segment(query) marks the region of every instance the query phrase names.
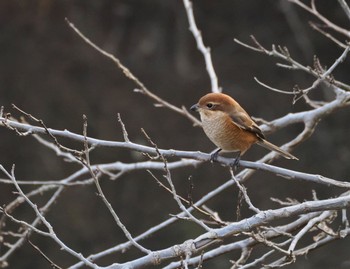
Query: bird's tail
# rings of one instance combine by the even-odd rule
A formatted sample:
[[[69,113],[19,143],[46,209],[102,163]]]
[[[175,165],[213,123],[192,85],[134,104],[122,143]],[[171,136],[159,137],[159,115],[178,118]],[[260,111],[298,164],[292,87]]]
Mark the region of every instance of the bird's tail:
[[[278,153],[282,156],[287,159],[289,159],[300,160],[294,156],[288,152],[287,152],[283,150],[277,146],[271,143],[264,139],[261,139],[256,143],[263,147],[270,150],[274,151]]]

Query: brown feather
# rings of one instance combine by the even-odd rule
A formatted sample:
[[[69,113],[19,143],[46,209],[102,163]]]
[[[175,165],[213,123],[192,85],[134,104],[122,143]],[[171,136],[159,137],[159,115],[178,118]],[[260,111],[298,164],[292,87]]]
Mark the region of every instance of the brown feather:
[[[259,127],[244,109],[232,98],[226,94],[218,93],[209,93],[201,98],[195,106],[196,110],[200,113],[204,131],[213,143],[220,148],[226,151],[239,151],[243,154],[255,143],[268,149],[276,152],[288,159],[297,159],[295,156],[281,149],[277,146],[265,140],[265,137]]]

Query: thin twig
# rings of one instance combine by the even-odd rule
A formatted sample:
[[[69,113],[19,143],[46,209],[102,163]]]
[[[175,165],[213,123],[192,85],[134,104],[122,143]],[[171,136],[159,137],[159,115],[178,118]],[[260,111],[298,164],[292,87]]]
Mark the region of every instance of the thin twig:
[[[44,232],[31,225],[30,225],[23,221],[19,221],[25,225],[29,228],[42,235],[47,236],[54,240],[62,249],[80,260],[86,265],[92,268],[97,268],[97,266],[84,257],[81,253],[77,253],[77,252],[70,248],[64,243],[59,238],[55,233],[51,224],[48,222],[44,216],[40,211],[36,204],[33,203],[24,193],[20,187],[17,183],[14,173],[14,170],[15,166],[12,167],[11,174],[7,172],[5,168],[1,165],[0,166],[0,170],[2,170],[6,175],[8,177],[12,180],[14,185],[19,193],[25,200],[34,211],[36,215],[45,226],[48,230],[48,232]]]
[[[260,210],[253,205],[251,201],[249,196],[248,196],[246,188],[241,184],[239,182],[236,178],[233,171],[232,167],[230,167],[230,174],[232,179],[235,183],[242,193],[244,198],[250,209],[257,213],[261,212]]]
[[[262,263],[265,259],[276,252],[277,251],[273,249],[269,251],[258,258],[257,258],[252,262],[241,266],[240,269],[246,269],[251,268],[253,267],[254,269],[256,265],[257,267],[257,265]]]
[[[350,21],[350,9],[348,5],[345,0],[338,0],[339,3],[347,16]]]
[[[63,268],[59,266],[52,261],[48,256],[44,254],[42,250],[37,246],[32,243],[29,239],[28,237],[27,240],[32,247],[39,252],[41,256],[43,256],[45,260],[49,262],[51,268],[52,267],[54,269],[61,269]]]
[[[325,211],[317,217],[314,218],[309,221],[306,226],[303,227],[293,239],[289,247],[288,252],[292,253],[295,249],[296,245],[300,240],[311,228],[315,226],[315,224],[322,221],[326,218],[330,216],[333,213],[329,211]]]
[[[81,153],[83,152],[72,149],[71,149],[60,144],[56,137],[52,134],[50,130],[48,129],[43,120],[39,119],[38,119],[29,113],[26,112],[19,108],[14,104],[12,104],[12,108],[16,109],[18,111],[29,118],[31,120],[32,120],[37,123],[44,128],[47,135],[53,140],[55,145],[63,151],[66,152],[73,154],[75,156],[79,157],[83,154]]]
[[[294,252],[293,254],[296,256],[301,256],[306,255],[311,251],[313,251],[335,240],[337,240],[339,239],[333,236],[326,236],[326,237],[316,242],[310,244],[305,247],[302,248],[295,251]],[[273,262],[268,265],[272,268],[279,268],[284,265],[285,259],[284,257],[279,259],[274,262]],[[344,235],[345,236],[346,236],[350,234],[350,229],[348,228],[342,231]]]
[[[192,33],[196,41],[198,50],[203,54],[206,66],[206,69],[209,75],[209,76],[211,83],[211,91],[214,92],[222,92],[221,88],[220,87],[219,89],[217,76],[214,69],[211,56],[210,49],[204,45],[203,39],[201,33],[198,28],[196,24],[195,19],[193,12],[193,3],[189,0],[183,0],[183,1],[188,19],[189,23],[189,29]]]
[[[272,87],[262,82],[255,77],[254,76],[254,80],[259,84],[266,88],[275,92],[289,95],[294,95],[297,93],[293,92],[285,91],[275,88]]]
[[[248,235],[258,242],[263,244],[274,249],[279,252],[284,254],[285,255],[289,256],[290,253],[279,246],[275,243],[271,241],[268,240],[263,234],[259,233],[252,232],[248,232],[244,234],[246,234]]]
[[[311,22],[309,23],[312,28],[320,33],[332,41],[340,47],[344,48],[345,49],[347,45],[342,42],[336,38],[331,34],[330,33],[323,30],[317,25],[315,23]]]
[[[158,156],[160,157],[164,164],[164,170],[166,174],[164,176],[167,180],[170,186],[173,196],[174,199],[180,208],[189,218],[189,219],[197,224],[207,231],[210,232],[212,229],[202,222],[195,217],[190,212],[182,203],[178,195],[177,194],[175,187],[172,181],[171,173],[168,167],[166,158],[163,156],[159,150],[157,145],[156,145],[145,131],[146,130],[142,129],[143,134],[145,135],[148,140],[155,149]]]
[[[226,224],[219,219],[214,216],[215,215],[211,213],[206,210],[204,210],[190,202],[190,201],[177,194],[178,198],[182,201],[185,202],[188,206],[192,207],[207,217],[211,218],[214,221],[221,225],[225,225]],[[172,190],[166,186],[149,170],[146,171],[151,175],[151,177],[157,182],[159,186],[163,188],[170,193],[173,194]]]
[[[200,126],[201,125],[200,121],[189,113],[185,107],[179,108],[173,105],[154,94],[149,90],[146,87],[127,67],[122,64],[120,60],[113,55],[107,52],[98,46],[94,43],[88,38],[72,23],[66,18],[66,21],[71,29],[73,29],[83,41],[89,45],[97,51],[115,63],[118,68],[121,69],[125,76],[137,84],[140,89],[135,90],[144,94],[163,106],[168,108],[186,117],[190,120],[196,125]]]
[[[231,260],[230,262],[233,264],[230,269],[238,269],[242,267],[242,263],[243,264],[247,261],[251,254],[253,250],[253,248],[252,248],[247,247],[242,249],[240,258],[236,261]]]
[[[345,60],[350,49],[350,48],[349,44],[342,53],[328,69],[328,70],[324,72],[320,78],[322,80],[327,78],[334,70],[337,66]]]
[[[121,118],[120,113],[117,114],[119,124],[121,125],[123,135],[125,143],[126,142],[130,142],[129,137],[128,139],[128,134],[124,124]]]
[[[105,205],[108,209],[117,224],[121,229],[127,238],[136,248],[145,253],[148,254],[152,253],[152,251],[142,246],[138,243],[134,239],[123,223],[122,223],[120,219],[114,210],[112,206],[105,196],[103,191],[100,185],[99,180],[95,172],[95,171],[92,170],[90,160],[89,152],[89,148],[87,140],[87,118],[84,114],[83,117],[84,122],[83,127],[83,133],[85,140],[84,144],[85,152],[85,160],[83,164],[89,171],[94,180],[98,193]]]
[[[311,68],[300,63],[292,58],[289,53],[286,49],[279,46],[272,45],[272,49],[268,50],[261,45],[254,36],[250,36],[255,46],[251,46],[236,39],[234,39],[235,42],[251,50],[266,54],[266,55],[275,57],[287,62],[290,65],[284,65],[277,63],[278,66],[282,67],[286,67],[289,69],[300,70],[309,74],[313,76],[319,80],[321,76],[317,71]],[[340,81],[333,79],[329,81],[327,79],[330,74],[339,63],[344,60],[349,50],[347,46],[342,54],[335,62],[331,67],[328,72],[323,72],[327,74],[320,80],[327,82],[329,85],[338,87],[346,91],[350,91],[350,86]],[[319,82],[316,82],[317,86]],[[314,88],[315,86],[311,87]]]
[[[347,30],[339,26],[332,22],[322,15],[320,14],[316,8],[315,3],[314,1],[311,1],[311,6],[308,6],[299,0],[288,0],[291,2],[295,4],[312,14],[324,23],[330,28],[339,33],[345,35],[348,39],[350,36],[350,32]]]

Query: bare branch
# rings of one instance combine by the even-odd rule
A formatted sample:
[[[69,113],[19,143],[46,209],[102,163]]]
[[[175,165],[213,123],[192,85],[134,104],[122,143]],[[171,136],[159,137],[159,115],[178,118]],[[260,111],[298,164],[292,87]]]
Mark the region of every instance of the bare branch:
[[[263,244],[289,257],[290,253],[282,248],[276,244],[270,241],[263,235],[259,233],[251,232],[247,232],[246,234],[248,235],[258,242]],[[291,259],[296,260],[294,259],[296,258],[291,256]]]
[[[335,31],[346,36],[348,39],[350,36],[350,32],[347,30],[333,23],[325,17],[319,13],[317,9],[316,8],[314,1],[311,2],[311,7],[308,6],[303,3],[299,0],[288,0],[291,2],[299,6],[308,12],[312,14],[324,23],[329,27]]]
[[[302,230],[295,236],[294,237],[289,247],[288,252],[291,253],[293,252],[296,246],[296,245],[301,238],[317,223],[323,221],[324,219],[329,217],[332,213],[333,212],[327,211],[326,211],[321,214],[321,215],[310,220],[306,226],[304,226]]]
[[[247,191],[245,187],[239,183],[239,182],[236,178],[231,167],[229,168],[230,172],[232,180],[233,180],[238,187],[242,193],[244,198],[250,209],[254,211],[255,213],[259,213],[261,211],[253,205],[247,193]]]
[[[193,5],[191,1],[189,0],[183,0],[183,1],[188,19],[189,23],[189,28],[193,35],[196,41],[198,50],[203,54],[206,66],[207,71],[209,75],[211,83],[211,91],[214,92],[222,92],[221,88],[219,88],[218,83],[218,81],[213,65],[210,52],[210,48],[206,47],[205,47],[201,33],[197,27],[195,20],[195,18],[193,12]]]
[[[152,252],[152,251],[145,248],[138,243],[136,241],[132,236],[120,219],[114,210],[112,206],[105,196],[99,182],[98,176],[97,176],[95,171],[94,170],[93,171],[90,163],[89,148],[87,138],[87,118],[84,114],[83,119],[84,119],[84,123],[83,134],[84,134],[85,162],[83,160],[82,163],[89,170],[90,174],[94,180],[99,195],[107,208],[113,217],[115,221],[120,228],[124,233],[128,240],[137,248],[141,251],[147,254],[153,253]]]
[[[55,233],[52,226],[51,225],[46,219],[35,204],[26,196],[18,184],[14,175],[14,165],[11,172],[11,174],[7,172],[5,168],[1,165],[0,166],[0,170],[2,170],[6,175],[8,177],[12,180],[14,185],[19,193],[21,195],[34,211],[36,215],[45,226],[48,230],[48,232],[43,232],[35,228],[35,226],[30,225],[22,221],[20,222],[25,225],[29,228],[40,234],[47,236],[48,236],[52,239],[65,251],[80,260],[86,265],[92,268],[97,268],[97,266],[84,257],[81,253],[78,253],[69,247],[61,241]]]
[[[163,268],[201,268],[205,261],[235,250],[242,255],[233,263],[232,268],[247,268],[258,267],[279,268],[294,262],[296,258],[335,240],[345,238],[350,232],[346,211],[350,204],[350,183],[346,180],[341,181],[315,174],[288,169],[270,164],[279,157],[272,151],[256,162],[240,161],[242,171],[234,175],[231,167],[234,159],[219,156],[213,166],[217,169],[230,170],[231,176],[226,182],[208,191],[198,201],[192,193],[192,181],[187,200],[178,195],[173,179],[175,169],[181,167],[208,165],[211,155],[203,152],[159,148],[143,130],[150,146],[131,142],[124,124],[118,113],[118,121],[121,126],[123,137],[121,142],[88,137],[87,132],[87,119],[84,115],[83,135],[76,133],[48,128],[43,121],[14,106],[12,107],[30,119],[31,124],[23,121],[19,122],[0,107],[0,127],[5,127],[20,136],[34,136],[40,144],[53,151],[64,160],[79,165],[78,169],[70,175],[58,180],[30,179],[16,180],[13,168],[10,174],[0,165],[0,169],[5,175],[0,180],[0,184],[12,184],[16,189],[17,198],[0,208],[0,242],[1,246],[0,267],[7,266],[9,257],[18,251],[28,237],[34,234],[51,240],[71,256],[76,258],[77,262],[68,268],[75,269],[83,267],[100,268],[94,261],[111,254],[117,258],[130,248],[135,247],[142,252],[130,259],[124,257],[102,268],[111,269],[140,268],[162,265]],[[272,133],[291,125],[296,124],[303,126],[302,130],[280,147],[290,152],[309,138],[315,132],[318,122],[338,110],[350,106],[350,86],[334,78],[332,74],[346,58],[350,49],[349,44],[336,36],[343,35],[343,39],[350,37],[350,32],[326,19],[317,10],[316,1],[312,0],[306,4],[300,0],[289,0],[312,15],[326,25],[311,24],[313,28],[344,49],[329,68],[322,64],[319,58],[315,56],[313,63],[309,66],[294,59],[286,46],[274,45],[269,50],[252,35],[252,46],[234,39],[239,44],[250,49],[277,59],[277,65],[288,70],[299,70],[313,77],[314,81],[310,87],[303,89],[296,85],[290,90],[281,90],[268,86],[255,78],[256,82],[272,91],[293,96],[294,102],[302,98],[311,106],[310,110],[287,114],[271,121],[260,120],[262,131],[266,134]],[[117,242],[113,246],[86,257],[68,246],[54,233],[54,223],[50,223],[46,213],[58,199],[62,192],[74,186],[86,186],[94,183],[98,193],[112,217],[127,238],[123,243]],[[153,224],[144,232],[134,237],[124,225],[103,192],[100,183],[101,178],[112,180],[119,179],[112,184],[118,184],[124,174],[139,170],[147,170],[167,192],[171,193],[180,210],[161,223]],[[332,198],[318,198],[315,191],[309,200],[300,198],[301,203],[291,196],[272,200],[277,202],[272,209],[254,206],[244,183],[260,170],[288,180],[293,180],[293,184],[298,184],[298,180],[320,185],[324,188],[330,187],[345,188],[342,194],[337,194],[341,189],[332,190]],[[67,20],[69,27],[88,45],[115,64],[137,87],[134,91],[139,92],[152,99],[156,107],[165,107],[189,119],[196,125],[200,125],[199,121],[189,113],[185,107],[179,107],[169,103],[153,93],[117,58],[92,42]],[[151,236],[157,236],[163,228],[171,229],[171,225],[179,220],[192,221],[204,229],[194,236],[188,234],[188,241],[172,243],[156,250],[146,249],[140,241]],[[210,204],[212,210],[205,206],[207,202],[235,185],[238,187],[240,196],[254,213],[249,210],[247,217],[243,211],[238,221],[222,221],[219,216],[221,208],[216,208],[216,203]],[[191,0],[183,0],[191,31],[197,43],[198,50],[203,54],[207,71],[209,75],[213,92],[220,92],[209,48],[204,45],[202,36],[196,24]],[[103,150],[110,148],[140,152],[141,157],[151,159],[144,161],[119,162],[92,164],[91,150],[97,148]],[[307,94],[321,85],[325,82],[334,100],[312,100]],[[26,220],[17,214],[24,205],[35,213]],[[150,170],[162,170],[167,183],[163,184]],[[337,0],[350,20],[350,10],[345,0]],[[54,267],[59,268],[37,246],[32,246]],[[61,139],[69,145],[77,142],[79,150],[60,144]],[[296,36],[301,46],[306,33]],[[196,215],[197,211],[205,215],[204,220],[199,219]],[[296,35],[301,26],[294,23],[294,31]],[[36,199],[45,205],[40,208],[34,203]],[[259,247],[258,256],[250,254]],[[275,226],[276,222],[284,221],[285,225]],[[24,185],[28,193],[23,192]]]
[[[128,134],[124,124],[121,118],[120,113],[117,114],[118,120],[119,124],[120,123],[122,130],[125,143],[126,142],[130,142],[129,137],[128,139]]]
[[[225,223],[220,220],[213,212],[208,212],[207,208],[204,210],[197,206],[193,204],[193,203],[179,195],[177,195],[178,197],[181,201],[186,203],[187,205],[192,207],[207,217],[211,218],[213,221],[221,225],[225,225]],[[156,180],[156,181],[158,185],[170,193],[173,194],[172,190],[166,186],[149,170],[146,171]]]
[[[349,51],[350,47],[350,46],[347,46],[343,52],[335,61],[330,68],[321,75],[320,80],[323,80],[327,78],[334,70],[337,66],[345,60]]]
[[[240,258],[236,261],[229,261],[233,264],[230,269],[237,269],[242,267],[241,263],[242,264],[243,264],[247,261],[251,254],[252,250],[252,248],[243,248],[241,254]]]
[[[76,151],[78,150],[71,149],[60,144],[57,139],[50,131],[46,126],[43,120],[35,118],[34,116],[24,111],[19,108],[14,104],[12,104],[12,107],[29,118],[30,119],[42,126],[44,129],[46,134],[52,139],[54,143],[58,148],[64,152],[70,153],[74,155],[75,156],[81,156],[81,151]]]
[[[327,38],[329,39],[340,47],[344,48],[344,49],[348,46],[336,38],[331,34],[323,30],[319,26],[312,22],[310,22],[310,26],[315,30],[322,34],[323,35]]]
[[[344,51],[340,56],[327,71],[322,72],[320,75],[319,72],[301,64],[295,60],[290,56],[288,51],[284,48],[278,47],[278,51],[275,45],[272,45],[271,51],[265,48],[256,40],[254,36],[250,36],[255,44],[255,47],[246,44],[236,39],[234,39],[236,43],[255,51],[271,56],[281,59],[290,65],[276,64],[281,67],[286,67],[289,69],[300,70],[309,74],[313,76],[317,79],[310,88],[302,91],[306,93],[318,86],[320,82],[326,82],[331,86],[335,86],[347,91],[350,91],[350,86],[334,79],[329,80],[329,76],[338,65],[345,59],[347,55],[349,50],[349,46],[346,46]]]
[[[347,16],[350,21],[350,9],[348,5],[345,0],[338,0],[339,3]]]
[[[62,269],[62,268],[53,262],[48,256],[44,254],[42,250],[37,246],[32,243],[29,239],[28,237],[27,240],[32,247],[40,253],[40,255],[44,257],[44,259],[48,261],[50,265],[53,269]]]
[[[343,93],[335,100],[319,108],[309,111],[301,112],[287,115],[273,121],[268,126],[263,124],[260,128],[264,131],[269,129],[272,130],[276,130],[290,124],[307,121],[307,124],[317,123],[320,118],[341,107],[350,105],[350,103],[343,102],[349,98],[350,93]],[[299,172],[258,162],[242,161],[241,159],[240,164],[242,167],[260,170],[270,172],[288,179],[300,179],[326,185],[332,185],[344,188],[349,188],[350,183],[346,182],[340,182],[326,177]],[[122,142],[103,140],[87,137],[87,142],[91,145],[101,147],[109,147],[124,148],[150,154],[156,154],[157,152],[153,147],[149,147],[131,142]],[[198,152],[159,149],[159,152],[165,157],[169,157],[190,158],[198,160],[197,162],[188,162],[191,164],[195,164],[199,161],[210,161],[211,156],[209,154]],[[7,121],[7,125],[12,126],[20,130],[30,130],[34,133],[41,134],[46,134],[46,129],[16,122]],[[48,129],[53,136],[60,136],[68,138],[72,140],[84,142],[84,136],[67,131]],[[217,161],[222,164],[229,166],[232,166],[232,159],[219,156]],[[303,138],[301,136],[296,139],[295,143]],[[0,119],[0,124],[6,119]],[[306,129],[306,133],[310,132]]]
[[[136,92],[141,92],[163,106],[168,108],[186,117],[190,120],[196,125],[201,125],[199,121],[193,116],[183,107],[181,109],[177,107],[162,99],[148,90],[144,84],[125,66],[121,62],[120,60],[111,54],[99,47],[89,39],[72,23],[66,18],[66,21],[71,29],[73,29],[84,42],[85,42],[97,51],[109,59],[117,65],[117,67],[123,71],[124,75],[135,83],[141,88]]]
[[[213,249],[206,252],[200,257],[194,257],[189,261],[189,265],[194,265],[198,264],[201,260],[205,261],[213,258],[233,251],[234,250],[240,250],[244,248],[250,248],[255,246],[258,242],[250,237],[246,239],[240,240],[226,245],[222,245],[218,248]],[[282,233],[290,232],[303,225],[313,218],[321,214],[317,212],[316,213],[304,214],[298,219],[286,225],[276,227],[275,229],[271,229],[263,234],[266,239],[272,239],[278,236]],[[263,258],[256,260],[250,264],[243,265],[241,268],[250,268],[264,261],[264,258],[266,258],[277,251],[273,250]],[[174,262],[163,268],[166,269],[172,269],[179,268],[179,262]],[[287,239],[279,246],[283,246],[289,243],[292,239]]]
[[[273,91],[276,92],[289,95],[293,95],[295,94],[294,92],[290,92],[277,89],[267,85],[268,84],[263,83],[260,81],[255,77],[254,78],[254,79],[256,82],[264,87]]]
[[[212,228],[210,228],[201,221],[194,217],[186,207],[182,204],[181,200],[177,194],[176,191],[175,187],[172,181],[171,174],[170,170],[168,169],[167,162],[166,158],[162,155],[158,148],[158,147],[151,139],[146,132],[142,129],[142,131],[148,140],[152,145],[155,149],[157,154],[161,159],[164,164],[164,170],[166,174],[164,176],[167,180],[170,186],[170,188],[172,192],[174,200],[175,200],[180,208],[189,218],[191,220],[200,226],[208,232],[210,232]]]
[[[298,250],[294,251],[294,255],[296,256],[300,256],[308,254],[309,252],[321,247],[333,241],[338,239],[338,238],[331,236],[326,236],[326,237],[318,241]],[[271,265],[271,268],[278,268],[282,266],[280,265],[283,265],[285,261],[285,259],[284,257],[279,259],[274,262],[269,264],[270,267]],[[349,228],[342,230],[342,233],[346,236],[350,234],[350,230]]]

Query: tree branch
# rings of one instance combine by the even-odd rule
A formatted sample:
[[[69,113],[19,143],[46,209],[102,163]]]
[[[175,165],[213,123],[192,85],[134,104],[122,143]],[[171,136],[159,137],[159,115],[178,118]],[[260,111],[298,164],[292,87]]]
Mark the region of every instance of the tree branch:
[[[211,91],[214,92],[222,92],[221,88],[219,88],[218,84],[218,80],[214,69],[211,57],[210,48],[206,47],[204,44],[203,39],[201,33],[197,27],[195,20],[195,18],[193,12],[193,5],[191,1],[189,0],[183,0],[183,1],[188,19],[189,23],[189,29],[192,33],[196,41],[198,50],[203,54],[205,62],[207,72],[208,72],[211,83]]]

